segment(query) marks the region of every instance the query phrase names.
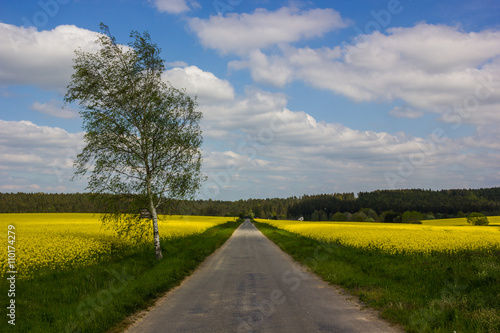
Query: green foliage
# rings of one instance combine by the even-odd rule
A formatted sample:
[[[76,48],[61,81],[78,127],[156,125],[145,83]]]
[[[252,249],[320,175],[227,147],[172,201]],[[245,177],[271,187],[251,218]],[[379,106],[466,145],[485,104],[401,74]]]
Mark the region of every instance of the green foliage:
[[[366,214],[360,211],[355,213],[354,213],[351,218],[351,221],[358,222],[363,222],[368,218]]]
[[[218,216],[237,216],[241,212],[253,211],[256,217],[264,218],[297,219],[302,216],[308,221],[315,210],[323,210],[331,218],[338,212],[342,212],[349,222],[351,214],[358,211],[364,207],[369,207],[380,216],[374,220],[382,222],[400,222],[399,216],[406,211],[429,212],[424,215],[423,219],[446,218],[452,218],[460,211],[468,212],[475,211],[487,212],[487,215],[500,215],[500,186],[499,188],[444,191],[409,190],[379,191],[362,194],[358,199],[353,198],[346,201],[344,195],[325,195],[281,198],[253,199],[232,201],[208,200],[185,200],[173,199],[161,203],[157,210],[163,214]],[[104,212],[108,208],[98,204],[100,200],[91,201],[92,195],[83,193],[69,194],[23,193],[0,193],[0,212],[12,213],[23,212]],[[117,209],[125,214],[133,199],[121,197],[117,202]],[[474,201],[463,193],[473,192],[478,199]]]
[[[363,208],[358,211],[365,213],[364,214],[368,217],[366,218],[370,218],[375,221],[376,220],[378,219],[378,215],[377,214],[373,209],[369,208]]]
[[[421,222],[422,219],[423,221],[423,216],[420,212],[414,211],[407,211],[403,213],[401,219],[403,223],[417,223]]]
[[[128,213],[136,213],[137,205],[148,209],[152,216],[155,249],[157,258],[161,258],[156,210],[162,203],[174,198],[192,198],[199,188],[201,180],[201,130],[199,124],[202,114],[196,110],[197,102],[180,90],[163,81],[162,76],[165,69],[164,61],[160,56],[161,51],[147,32],[141,34],[133,30],[130,35],[133,39],[128,48],[118,44],[106,25],[101,23],[102,32],[97,39],[99,49],[95,54],[77,49],[71,78],[65,98],[65,103],[78,103],[83,123],[85,146],[75,162],[76,175],[82,176],[90,173],[87,189],[93,193],[117,195],[109,198],[120,200],[123,195],[137,202]],[[104,214],[103,223],[118,227],[117,235],[129,235],[134,221],[140,224],[137,218],[110,222],[121,215],[112,201],[109,206],[110,214]]]
[[[399,222],[399,214],[395,212],[392,210],[388,211],[386,211],[381,214],[380,213],[379,220],[380,222],[384,222],[389,223]]]
[[[80,104],[86,145],[77,158],[76,164],[78,176],[91,172],[87,189],[94,193],[133,194],[137,196],[154,196],[155,205],[162,201],[164,193],[168,192],[169,197],[183,197],[193,194],[198,188],[200,179],[201,147],[202,138],[199,124],[202,114],[195,110],[197,103],[183,92],[163,82],[161,76],[164,70],[164,60],[159,57],[160,50],[151,40],[148,33],[140,34],[134,31],[130,34],[134,39],[128,49],[118,44],[105,25],[100,25],[104,33],[99,36],[97,42],[101,49],[96,53],[76,51],[74,70],[65,98],[66,103],[76,102]]]
[[[345,215],[346,214],[344,214],[340,212],[336,212],[335,215],[334,213],[331,219],[333,221],[346,221],[347,219]]]
[[[475,212],[472,212],[466,217],[467,223],[474,225],[482,226],[483,225],[488,225],[489,223],[488,219],[484,214]]]
[[[325,211],[323,210],[315,210],[311,216],[311,221],[327,221],[328,219],[328,217]]]
[[[423,220],[434,220],[436,218],[434,214],[431,212],[429,212],[423,215]],[[457,217],[459,217],[458,214]]]

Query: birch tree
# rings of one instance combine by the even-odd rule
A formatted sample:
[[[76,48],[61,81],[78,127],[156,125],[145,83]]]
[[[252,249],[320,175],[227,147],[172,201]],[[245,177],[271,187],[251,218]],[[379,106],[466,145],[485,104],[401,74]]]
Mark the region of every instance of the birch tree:
[[[149,34],[132,31],[130,37],[134,40],[127,45],[118,44],[106,25],[101,24],[102,33],[97,36],[98,51],[94,53],[76,50],[72,76],[64,99],[66,103],[77,103],[80,107],[80,114],[83,120],[85,146],[75,160],[76,176],[88,176],[87,190],[91,192],[112,194],[106,198],[129,200],[129,214],[113,211],[111,202],[109,213],[102,215],[102,223],[114,225],[119,234],[127,234],[136,229],[141,234],[145,231],[139,227],[145,222],[139,218],[140,207],[150,212],[150,219],[156,259],[162,258],[158,225],[157,207],[173,199],[192,198],[199,188],[201,180],[201,148],[202,138],[199,123],[203,115],[197,109],[196,100],[187,95],[184,91],[173,87],[161,78],[165,68],[164,61],[160,56],[161,49],[152,42]]]

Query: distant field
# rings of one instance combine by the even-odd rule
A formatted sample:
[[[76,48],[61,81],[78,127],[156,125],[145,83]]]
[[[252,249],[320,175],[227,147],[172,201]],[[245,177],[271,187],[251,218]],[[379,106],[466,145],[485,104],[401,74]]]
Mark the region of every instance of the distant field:
[[[117,237],[110,231],[102,228],[98,214],[82,214],[56,213],[54,214],[0,214],[0,227],[5,231],[10,224],[15,226],[17,266],[19,277],[29,277],[36,273],[47,271],[64,270],[96,263],[115,253],[125,251],[129,244],[124,240]],[[225,217],[175,216],[159,216],[159,235],[164,239],[179,237],[202,233],[207,229],[232,219]],[[7,252],[3,251],[0,258],[0,275],[5,274],[7,262]]]
[[[467,224],[464,219],[454,219],[423,221],[423,225],[409,224],[400,224],[353,222],[308,222],[277,220],[257,220],[284,230],[315,239],[355,247],[362,249],[377,250],[388,253],[427,253],[442,252],[451,253],[465,251],[494,251],[500,249],[500,217],[489,217],[491,226],[472,226]]]
[[[446,219],[426,220],[422,221],[422,224],[426,225],[445,226],[467,226],[469,225],[466,220],[466,218],[454,218],[452,219]],[[490,216],[488,217],[489,223],[489,225],[493,225],[500,226],[500,216]]]

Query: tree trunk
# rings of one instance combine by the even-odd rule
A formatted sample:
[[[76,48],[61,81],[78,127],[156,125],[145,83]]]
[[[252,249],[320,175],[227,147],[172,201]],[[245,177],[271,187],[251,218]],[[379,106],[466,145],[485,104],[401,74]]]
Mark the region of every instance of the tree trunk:
[[[163,257],[161,249],[159,233],[158,226],[158,221],[156,209],[154,203],[151,187],[151,179],[148,166],[146,164],[147,174],[147,193],[149,201],[150,207],[150,211],[153,223],[153,233],[155,253],[156,259],[160,259]]]
[[[153,224],[153,229],[154,243],[155,253],[156,259],[160,259],[163,258],[160,244],[160,240],[158,226],[158,222],[156,210],[152,201],[151,200],[150,205],[151,212]]]

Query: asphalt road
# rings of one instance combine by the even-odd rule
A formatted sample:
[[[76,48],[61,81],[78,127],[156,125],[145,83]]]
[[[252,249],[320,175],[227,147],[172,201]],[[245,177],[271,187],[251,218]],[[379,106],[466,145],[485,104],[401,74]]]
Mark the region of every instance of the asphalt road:
[[[258,231],[250,222],[246,221],[235,231],[233,235],[217,252],[207,259],[193,275],[188,278],[177,288],[166,295],[144,316],[128,329],[128,333],[149,332],[299,332],[400,332],[377,318],[373,311],[361,308],[361,306],[294,262],[291,258]]]

